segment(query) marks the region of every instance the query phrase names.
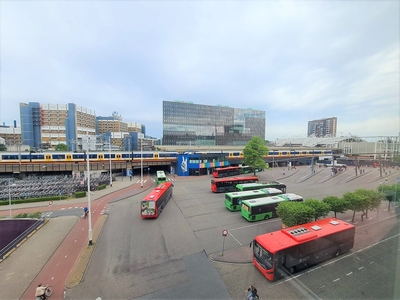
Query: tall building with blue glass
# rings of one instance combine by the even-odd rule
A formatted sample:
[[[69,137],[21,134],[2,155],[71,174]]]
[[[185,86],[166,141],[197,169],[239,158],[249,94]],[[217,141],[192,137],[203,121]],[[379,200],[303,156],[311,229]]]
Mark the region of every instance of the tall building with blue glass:
[[[265,140],[266,120],[265,111],[250,109],[233,108],[225,106],[217,106],[194,104],[190,102],[180,101],[163,101],[163,145],[188,145],[193,146],[198,145],[204,146],[208,145],[212,146],[225,145],[245,145],[254,136],[258,136]]]

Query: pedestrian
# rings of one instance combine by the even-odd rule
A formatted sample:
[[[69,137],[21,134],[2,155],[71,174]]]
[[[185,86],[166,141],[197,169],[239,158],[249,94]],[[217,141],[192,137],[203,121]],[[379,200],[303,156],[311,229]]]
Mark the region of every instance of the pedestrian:
[[[245,292],[247,295],[246,299],[249,300],[254,300],[259,299],[258,293],[256,288],[254,286],[250,285],[248,289]]]

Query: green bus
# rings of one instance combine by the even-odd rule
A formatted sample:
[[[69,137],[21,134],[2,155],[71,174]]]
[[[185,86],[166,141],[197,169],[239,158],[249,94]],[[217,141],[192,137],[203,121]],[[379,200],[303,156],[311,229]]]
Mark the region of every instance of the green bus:
[[[282,191],[278,189],[272,188],[266,188],[262,189],[238,192],[225,193],[225,205],[229,210],[234,211],[239,211],[241,210],[241,206],[242,200],[245,200],[258,198],[272,196],[282,194]]]
[[[255,199],[243,200],[241,208],[241,214],[246,220],[251,221],[256,221],[265,220],[277,217],[276,208],[280,202],[289,201],[295,201],[299,202],[304,201],[302,197],[298,195],[289,193],[291,194],[283,194],[270,197],[259,198]]]
[[[242,166],[241,169],[241,173],[244,174],[254,173],[254,168],[249,166]],[[257,172],[261,172],[262,170],[263,169],[256,168],[255,170],[256,174]]]
[[[256,190],[264,188],[274,188],[278,189],[282,191],[282,193],[286,193],[286,185],[282,183],[278,182],[270,182],[266,183],[251,183],[237,184],[236,187],[236,191],[243,191]]]
[[[157,183],[158,185],[167,181],[167,179],[164,171],[157,171]]]

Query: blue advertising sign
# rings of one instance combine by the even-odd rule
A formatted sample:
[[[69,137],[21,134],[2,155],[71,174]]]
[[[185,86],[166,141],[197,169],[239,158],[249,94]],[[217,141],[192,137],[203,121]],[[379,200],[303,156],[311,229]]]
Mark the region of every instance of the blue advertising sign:
[[[179,155],[178,158],[177,174],[180,176],[189,176],[188,159],[188,155]]]

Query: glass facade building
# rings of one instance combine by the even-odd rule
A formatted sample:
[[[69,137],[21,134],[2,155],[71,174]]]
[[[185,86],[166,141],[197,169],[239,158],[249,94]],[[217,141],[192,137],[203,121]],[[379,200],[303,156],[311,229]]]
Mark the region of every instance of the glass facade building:
[[[265,111],[249,109],[242,109],[223,106],[217,106],[194,104],[190,102],[176,101],[163,101],[163,145],[244,145],[250,140],[252,136],[258,136],[265,140],[265,123],[266,125]]]

